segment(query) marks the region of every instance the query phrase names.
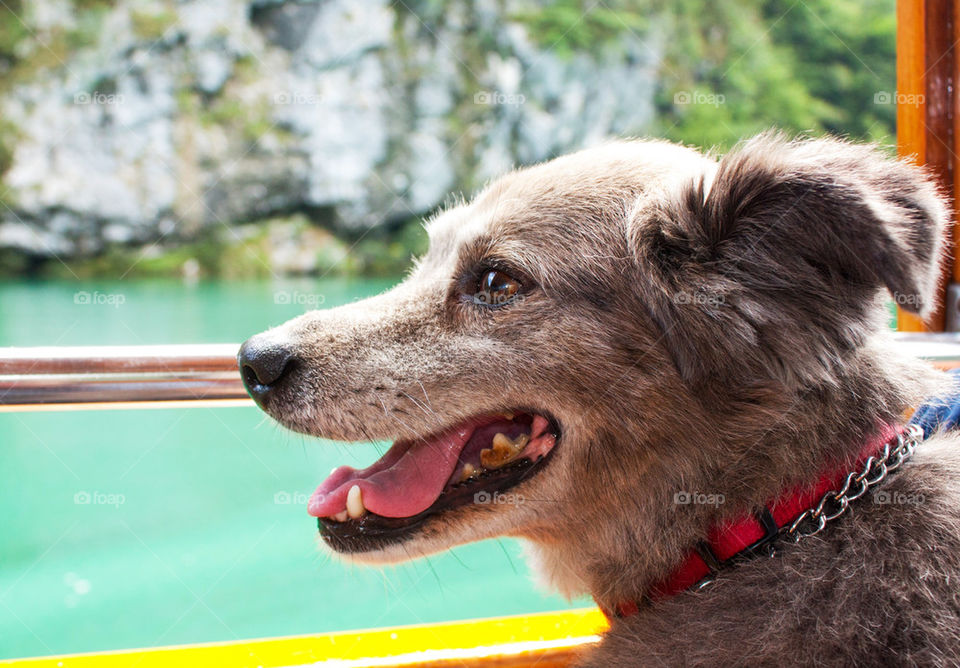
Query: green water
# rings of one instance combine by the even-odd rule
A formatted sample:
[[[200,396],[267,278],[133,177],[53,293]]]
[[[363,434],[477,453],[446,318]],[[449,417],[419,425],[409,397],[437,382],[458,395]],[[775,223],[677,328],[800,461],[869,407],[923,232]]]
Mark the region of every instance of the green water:
[[[470,545],[429,559],[383,569],[346,566],[316,548],[314,520],[305,514],[306,497],[333,466],[340,464],[367,465],[382,448],[334,444],[287,433],[254,408],[199,408],[0,415],[0,658],[286,635],[551,610],[567,607],[561,599],[535,591],[516,543],[507,539]],[[146,344],[238,341],[306,310],[303,304],[322,300],[325,308],[381,291],[390,281],[330,281],[203,283],[191,287],[177,282],[75,284],[71,283],[0,283],[0,345]],[[75,303],[78,288],[92,294],[91,304]]]

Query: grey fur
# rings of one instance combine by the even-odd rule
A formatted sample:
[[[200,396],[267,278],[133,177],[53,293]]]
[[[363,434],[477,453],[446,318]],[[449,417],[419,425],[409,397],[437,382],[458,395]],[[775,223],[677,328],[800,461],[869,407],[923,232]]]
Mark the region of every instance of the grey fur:
[[[435,517],[404,543],[347,557],[372,564],[395,561],[502,534],[523,537],[544,581],[567,595],[588,592],[604,605],[638,597],[673,568],[713,522],[742,513],[793,486],[810,482],[826,467],[851,465],[865,440],[939,386],[939,376],[924,364],[898,355],[885,333],[885,294],[894,292],[900,304],[925,313],[933,301],[948,210],[924,172],[867,147],[830,139],[791,141],[766,133],[719,160],[664,142],[620,142],[505,175],[471,202],[450,209],[430,223],[431,249],[404,284],[377,298],[327,311],[309,313],[261,336],[297,348],[296,372],[267,407],[276,420],[302,432],[349,440],[428,434],[472,415],[523,406],[558,417],[563,433],[549,466],[516,489],[528,500],[523,505],[469,506]],[[938,435],[884,488],[923,503],[878,505],[866,497],[824,534],[792,547],[780,558],[738,566],[705,591],[683,594],[619,622],[582,665],[957,665],[960,660],[960,444],[954,435]],[[491,262],[510,267],[526,286],[522,299],[502,309],[485,310],[458,298],[473,271]],[[719,506],[674,504],[678,490],[724,495]]]

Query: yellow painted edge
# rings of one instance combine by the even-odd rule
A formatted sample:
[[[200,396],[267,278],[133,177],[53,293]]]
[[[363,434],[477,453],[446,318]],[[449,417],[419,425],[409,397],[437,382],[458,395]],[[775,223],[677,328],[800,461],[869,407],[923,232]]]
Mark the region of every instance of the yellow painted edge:
[[[378,659],[397,659],[399,663],[410,663],[417,657],[437,659],[445,655],[455,659],[464,650],[467,655],[475,657],[527,652],[560,647],[572,647],[596,640],[595,636],[607,629],[607,621],[597,607],[566,611],[368,630],[167,647],[9,660],[0,660],[0,666],[15,666],[19,668],[115,668],[119,667],[156,668],[171,666],[204,666],[223,665],[256,668],[275,668],[336,660],[338,665],[379,665]]]

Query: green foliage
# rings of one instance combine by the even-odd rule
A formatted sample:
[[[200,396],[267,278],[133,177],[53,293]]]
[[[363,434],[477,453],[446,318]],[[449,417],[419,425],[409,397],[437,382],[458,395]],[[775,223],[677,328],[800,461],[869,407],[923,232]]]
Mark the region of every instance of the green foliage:
[[[636,127],[637,133],[652,134],[705,147],[728,148],[740,138],[774,126],[793,132],[831,132],[868,140],[893,141],[896,111],[893,104],[874,104],[876,93],[895,91],[895,0],[807,0],[801,3],[784,3],[773,0],[623,0],[598,4],[585,0],[563,0],[513,14],[512,20],[521,22],[537,45],[565,57],[580,54],[596,55],[621,38],[632,36],[663,50],[664,60],[660,67],[656,107],[658,112],[655,127]]]
[[[8,209],[14,205],[13,195],[8,189],[2,178],[12,165],[15,147],[20,132],[17,127],[4,119],[0,119],[0,216],[5,216]],[[9,263],[0,257],[0,273],[4,272],[4,266]]]
[[[363,236],[353,244],[345,258],[330,272],[334,275],[391,276],[401,275],[409,269],[412,259],[423,254],[427,247],[427,235],[420,219],[411,219],[399,226],[396,230],[388,232],[374,230]]]
[[[142,248],[134,248],[118,245],[109,247],[93,257],[68,259],[69,269],[58,261],[46,261],[34,268],[34,273],[44,278],[66,279],[75,278],[86,279],[106,277],[111,278],[121,277],[133,279],[171,277],[182,276],[184,264],[189,261],[196,261],[203,275],[221,276],[225,255],[225,244],[211,234],[197,241],[167,248],[150,245]]]
[[[19,136],[19,131],[16,126],[6,120],[0,119],[0,176],[6,173],[12,163],[16,142]]]
[[[793,132],[830,132],[864,139],[892,141],[894,136],[895,107],[873,103],[878,92],[895,90],[895,0],[814,0],[788,5],[771,0],[724,0],[710,4],[696,0],[679,0],[670,3],[671,33],[679,38],[669,48],[657,100],[659,134],[675,140],[726,149],[742,137],[773,126]],[[682,104],[686,93],[694,102]]]
[[[358,276],[397,277],[409,270],[412,258],[426,252],[427,235],[420,219],[410,219],[388,231],[374,229],[365,234],[338,236],[319,229],[302,216],[249,223],[231,232],[221,227],[209,229],[195,240],[162,246],[151,244],[140,247],[114,245],[91,257],[68,259],[69,268],[54,258],[33,257],[11,250],[0,249],[0,277],[30,276],[65,280],[74,279],[115,278],[133,279],[182,277],[186,264],[195,264],[200,276],[230,279],[268,278],[271,274],[270,255],[273,248],[271,228],[292,224],[300,244],[316,247],[317,266],[312,273],[319,276],[351,277]]]
[[[26,24],[26,4],[18,0],[14,0],[0,4],[0,91],[7,90],[17,84],[35,80],[38,74],[46,70],[64,67],[76,51],[96,44],[101,34],[103,18],[113,5],[113,0],[72,0],[75,10],[75,24],[68,30],[58,27],[42,32],[37,32]]]
[[[32,270],[31,262],[32,258],[26,254],[11,248],[0,248],[0,277],[9,277],[13,278],[26,276],[30,274]]]
[[[234,62],[233,79],[242,84],[250,84],[255,82],[261,75],[259,64],[255,58],[248,54],[241,54],[236,57]]]
[[[17,61],[17,47],[31,34],[19,17],[22,11],[22,2],[18,0],[11,0],[0,6],[0,61],[8,68]]]
[[[279,126],[271,120],[269,105],[264,101],[254,104],[245,103],[226,94],[222,94],[210,100],[202,100],[199,95],[187,92],[178,97],[178,105],[181,111],[187,113],[195,113],[201,124],[205,126],[220,126],[240,137],[252,144],[260,140],[267,134],[271,134],[281,139],[289,139],[293,136],[284,128]]]
[[[155,41],[161,38],[170,28],[176,24],[177,18],[176,14],[170,11],[147,11],[135,9],[129,13],[134,34],[141,39],[147,41]]]
[[[646,30],[648,24],[642,3],[623,1],[614,1],[599,3],[588,0],[560,0],[537,9],[513,14],[512,19],[526,24],[531,35],[541,48],[547,49],[567,58],[581,52],[591,52],[599,46],[614,40],[625,32],[640,33]]]
[[[83,12],[94,10],[106,10],[114,7],[116,3],[116,0],[72,0],[71,4],[72,4],[74,8]]]
[[[215,99],[201,112],[200,117],[201,122],[206,125],[228,125],[241,122],[249,113],[249,109],[239,100],[225,97]]]
[[[65,34],[67,45],[71,53],[89,46],[95,45],[100,38],[104,16],[110,8],[110,3],[90,3],[90,8],[76,14],[76,26]]]
[[[814,98],[822,101],[829,109],[821,117],[821,126],[828,131],[868,139],[893,141],[895,129],[895,106],[891,104],[876,104],[876,95],[882,92],[893,94],[896,84],[895,4],[893,0],[870,0],[842,1],[816,0],[801,4],[784,19],[772,25],[772,35],[778,43],[792,46],[794,70]],[[767,0],[763,9],[765,20],[773,21],[778,3]]]

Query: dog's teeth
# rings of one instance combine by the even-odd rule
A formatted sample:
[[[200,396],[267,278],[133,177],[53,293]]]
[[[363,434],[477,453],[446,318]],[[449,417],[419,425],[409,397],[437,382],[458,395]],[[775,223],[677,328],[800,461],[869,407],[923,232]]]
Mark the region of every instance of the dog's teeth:
[[[480,460],[481,464],[484,469],[496,469],[503,465],[504,462],[500,461],[497,457],[494,450],[491,447],[486,449],[482,449],[480,453]]]
[[[471,478],[476,474],[476,470],[473,464],[466,463],[462,472],[460,482],[465,481]]]
[[[332,516],[332,520],[333,519],[338,522],[343,522],[347,521],[348,517],[349,517],[347,512],[348,511],[344,510]]]
[[[516,415],[512,412],[502,412],[500,415],[506,419],[509,420],[513,420],[515,416]]]
[[[491,469],[496,469],[502,467],[517,457],[523,450],[529,441],[529,436],[523,433],[512,440],[505,434],[499,433],[493,437],[492,442],[493,447],[481,450],[480,455],[481,464],[484,468]]]
[[[357,485],[353,485],[349,490],[347,498],[347,507],[346,512],[350,518],[355,519],[362,517],[366,511],[363,504],[361,488]]]

